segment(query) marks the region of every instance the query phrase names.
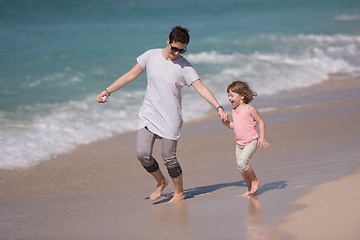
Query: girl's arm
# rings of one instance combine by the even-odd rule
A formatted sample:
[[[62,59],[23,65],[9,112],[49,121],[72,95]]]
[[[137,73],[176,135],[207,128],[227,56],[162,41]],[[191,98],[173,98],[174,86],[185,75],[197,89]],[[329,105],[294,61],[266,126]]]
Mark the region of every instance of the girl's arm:
[[[265,136],[266,135],[265,124],[257,110],[257,109],[252,106],[249,109],[249,111],[250,113],[257,123],[259,128],[259,138],[258,145],[261,147],[259,148],[263,147],[265,148],[269,146],[269,143],[266,141]]]
[[[227,121],[228,119],[228,115],[225,113],[223,108],[218,108],[220,105],[214,96],[210,91],[202,82],[200,79],[198,79],[192,83],[192,85],[201,97],[202,97],[211,105],[215,108],[217,108],[219,115],[223,121]]]
[[[99,103],[103,103],[106,102],[106,99],[105,100],[101,99],[105,96],[107,98],[112,93],[118,90],[128,84],[139,76],[143,71],[143,70],[138,63],[131,69],[131,70],[120,77],[116,80],[115,80],[113,84],[112,84],[97,96],[97,100]]]

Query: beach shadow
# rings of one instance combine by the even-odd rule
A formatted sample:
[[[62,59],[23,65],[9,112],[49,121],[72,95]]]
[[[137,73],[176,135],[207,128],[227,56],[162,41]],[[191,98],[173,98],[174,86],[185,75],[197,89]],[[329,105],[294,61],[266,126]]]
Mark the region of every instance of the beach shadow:
[[[185,199],[188,199],[193,198],[200,195],[208,194],[227,187],[247,187],[247,186],[244,181],[235,181],[237,182],[224,183],[211,185],[192,188],[184,190],[185,195]],[[287,185],[286,181],[280,181],[278,182],[268,183],[260,186],[258,190],[255,195],[257,196],[269,191],[277,189],[282,189],[286,188]],[[166,197],[164,199],[157,201],[153,203],[154,205],[164,203],[170,201],[173,195],[173,192],[167,192],[169,193],[164,193],[163,192],[162,197]]]
[[[258,190],[255,195],[260,195],[268,191],[274,190],[277,189],[284,189],[288,185],[286,181],[280,181],[278,182],[274,182],[265,184],[260,186]]]
[[[187,189],[184,190],[185,195],[185,199],[193,198],[194,197],[200,195],[208,194],[217,190],[228,187],[246,187],[246,185],[244,181],[235,181],[237,182],[225,183],[217,184],[205,186],[198,187]],[[170,193],[165,193],[161,195],[166,198],[164,199],[163,199],[154,203],[154,205],[167,202],[172,198],[173,192],[168,192]]]

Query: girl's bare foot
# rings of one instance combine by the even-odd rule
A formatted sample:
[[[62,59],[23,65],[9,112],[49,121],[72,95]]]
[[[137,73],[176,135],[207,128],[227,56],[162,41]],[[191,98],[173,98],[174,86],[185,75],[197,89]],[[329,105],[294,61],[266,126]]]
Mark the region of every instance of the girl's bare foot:
[[[251,189],[250,194],[254,194],[258,189],[259,188],[260,180],[258,179],[256,179],[253,181],[252,182],[251,186],[252,185]]]
[[[181,201],[183,201],[185,199],[185,195],[183,191],[182,193],[174,193],[173,197],[172,198],[168,203],[175,203]]]
[[[158,184],[156,189],[150,196],[150,200],[154,201],[155,200],[160,198],[163,190],[168,184],[168,180],[167,179],[163,179],[165,180],[162,180],[160,184]]]
[[[251,195],[250,191],[247,191],[243,194],[236,197],[249,197]]]

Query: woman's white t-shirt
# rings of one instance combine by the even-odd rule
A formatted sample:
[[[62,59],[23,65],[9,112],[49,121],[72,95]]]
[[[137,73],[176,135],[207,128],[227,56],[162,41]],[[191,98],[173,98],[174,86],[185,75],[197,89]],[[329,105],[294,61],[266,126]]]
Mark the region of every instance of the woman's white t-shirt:
[[[167,139],[179,140],[180,132],[183,121],[181,101],[182,101],[181,90],[185,85],[190,86],[195,81],[199,79],[199,75],[190,63],[183,57],[175,61],[167,60],[162,56],[161,49],[150,49],[137,58],[137,62],[146,73],[147,75],[147,87],[144,101],[139,113],[140,122],[138,129],[146,127],[153,133]]]

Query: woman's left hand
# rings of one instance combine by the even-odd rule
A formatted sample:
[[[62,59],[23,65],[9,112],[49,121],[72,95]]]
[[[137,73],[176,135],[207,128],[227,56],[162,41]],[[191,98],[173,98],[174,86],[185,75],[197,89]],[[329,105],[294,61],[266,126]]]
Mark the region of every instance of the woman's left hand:
[[[224,122],[228,121],[228,114],[221,108],[219,108],[218,111],[218,113],[222,121]]]

